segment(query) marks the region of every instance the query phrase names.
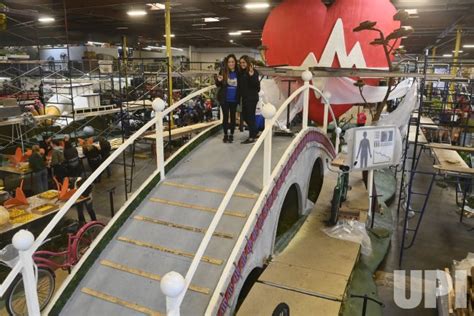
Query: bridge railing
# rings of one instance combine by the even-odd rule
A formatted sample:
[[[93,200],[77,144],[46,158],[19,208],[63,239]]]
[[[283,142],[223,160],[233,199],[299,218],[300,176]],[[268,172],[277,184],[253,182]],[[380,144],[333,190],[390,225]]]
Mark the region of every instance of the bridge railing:
[[[303,93],[303,112],[302,133],[308,128],[309,112],[309,96],[310,90],[314,90],[320,94],[325,104],[325,122],[327,122],[329,113],[331,114],[336,126],[336,133],[340,132],[333,112],[328,99],[318,88],[310,85],[310,80],[312,80],[312,73],[306,70],[302,75],[304,85],[299,88],[287,98],[277,111],[273,105],[268,103],[263,105],[262,113],[265,118],[265,128],[245,159],[233,180],[217,210],[206,232],[187,272],[184,278],[176,272],[170,272],[164,276],[160,285],[162,290],[167,297],[167,314],[175,316],[180,314],[180,306],[189,287],[196,271],[215,231],[233,195],[250,164],[256,156],[257,152],[263,144],[264,148],[263,161],[263,190],[264,192],[271,183],[271,177],[272,169],[271,165],[272,143],[272,132],[278,118],[285,112],[287,108],[296,97]],[[228,262],[234,262],[235,258],[229,258]],[[243,243],[243,238],[237,242]],[[237,244],[235,248],[242,246]],[[222,274],[221,278],[226,276]]]
[[[140,137],[152,127],[155,125],[156,131],[156,141],[157,169],[159,172],[161,182],[165,177],[164,161],[163,130],[163,117],[169,114],[183,104],[192,99],[216,88],[216,86],[212,85],[192,93],[165,109],[165,102],[160,99],[155,99],[153,107],[156,112],[156,116],[133,134],[120,146],[92,173],[60,209],[45,228],[35,240],[33,234],[26,230],[21,230],[14,235],[12,242],[15,248],[19,250],[19,260],[14,266],[6,278],[0,286],[0,298],[4,295],[15,279],[20,272],[22,273],[27,304],[28,311],[28,315],[40,315],[35,276],[34,273],[34,263],[32,257],[34,253],[43,243],[56,226],[87,188],[94,183],[97,178],[103,173],[110,164]]]

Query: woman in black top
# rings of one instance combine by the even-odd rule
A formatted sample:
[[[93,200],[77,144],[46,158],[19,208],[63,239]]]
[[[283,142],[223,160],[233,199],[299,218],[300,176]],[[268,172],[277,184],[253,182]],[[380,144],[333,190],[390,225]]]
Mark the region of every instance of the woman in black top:
[[[95,146],[90,144],[88,145],[83,146],[83,152],[85,156],[92,171],[93,172],[99,167],[102,162],[102,160],[99,149]],[[100,175],[96,178],[96,182],[100,182]]]
[[[240,98],[239,96],[238,81],[237,60],[235,55],[231,54],[225,58],[223,68],[215,79],[216,85],[220,88],[217,95],[218,101],[222,109],[223,117],[224,143],[233,143],[233,137],[236,124],[236,113],[237,105]],[[230,135],[228,135],[229,129],[230,131]],[[229,117],[230,119],[230,125],[229,122]]]
[[[260,84],[258,72],[254,69],[249,57],[245,55],[239,59],[240,68],[239,83],[239,90],[242,101],[242,114],[244,119],[247,124],[249,131],[249,138],[241,143],[246,144],[255,142],[257,135],[257,130],[255,114],[257,105],[259,98]]]
[[[64,157],[65,161],[64,161],[66,169],[66,176],[71,177],[79,177],[81,174],[82,170],[81,166],[77,149],[74,147],[70,141],[65,141],[64,153]]]
[[[110,155],[111,149],[111,145],[109,141],[105,138],[103,137],[99,137],[99,139],[100,153],[102,158],[102,162],[104,162]],[[111,175],[110,164],[106,169],[108,177],[110,178]]]

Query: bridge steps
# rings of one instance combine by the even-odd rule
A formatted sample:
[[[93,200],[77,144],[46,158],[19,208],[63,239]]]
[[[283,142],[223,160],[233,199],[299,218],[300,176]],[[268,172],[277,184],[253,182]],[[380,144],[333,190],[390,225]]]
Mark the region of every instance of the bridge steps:
[[[61,311],[61,315],[132,315],[160,313],[164,314],[166,310],[165,298],[158,287],[162,276],[171,270],[185,275],[208,227],[227,189],[251,147],[239,144],[237,138],[235,144],[222,144],[221,135],[217,135],[204,142],[167,174],[167,178],[152,190],[117,232],[81,281],[69,300]],[[261,190],[262,176],[261,168],[263,155],[261,151],[251,166],[248,174],[238,187],[237,192],[232,198],[205,253],[205,258],[199,266],[192,281],[192,288],[186,293],[181,310],[181,315],[202,315],[217,284],[226,262],[253,207]],[[292,139],[288,138],[276,138],[274,142],[274,155],[273,164],[275,164]],[[142,312],[127,303],[133,304],[145,308]],[[82,289],[90,289],[87,294]],[[239,134],[243,140],[246,135]],[[97,292],[102,294],[90,295]]]

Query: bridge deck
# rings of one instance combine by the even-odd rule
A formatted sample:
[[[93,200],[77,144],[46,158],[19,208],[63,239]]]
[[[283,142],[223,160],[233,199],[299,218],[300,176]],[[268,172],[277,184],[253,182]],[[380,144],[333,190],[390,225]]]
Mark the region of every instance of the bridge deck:
[[[324,222],[328,217],[333,189],[336,183],[336,175],[330,172],[325,175],[323,187],[316,204],[312,212],[299,231],[282,253],[275,256],[253,287],[236,315],[270,315],[279,303],[284,302],[289,305],[291,315],[338,315],[354,266],[358,258],[360,245],[352,242],[335,239],[326,235],[321,229],[325,227]],[[351,172],[350,181],[352,188],[348,196],[348,207],[365,205],[368,209],[368,202],[367,193],[360,174]]]
[[[184,159],[168,174],[166,180],[152,190],[117,233],[90,269],[63,309],[62,315],[108,315],[165,314],[165,297],[159,289],[159,279],[166,273],[173,270],[185,275],[207,227],[210,223],[227,189],[252,146],[239,144],[246,134],[237,133],[235,144],[223,144],[220,133],[207,140]],[[199,267],[192,282],[192,286],[186,295],[182,307],[182,315],[202,315],[207,305],[228,257],[246,220],[261,190],[262,176],[263,150],[261,149],[243,179],[229,205],[206,252],[204,260]],[[273,167],[280,158],[292,139],[287,137],[273,137]]]

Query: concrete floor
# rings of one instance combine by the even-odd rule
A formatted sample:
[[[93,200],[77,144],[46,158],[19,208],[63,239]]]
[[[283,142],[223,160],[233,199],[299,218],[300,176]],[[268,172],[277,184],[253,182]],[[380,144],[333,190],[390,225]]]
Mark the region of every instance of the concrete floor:
[[[467,231],[474,228],[474,219],[464,219],[464,223],[460,223],[455,200],[455,188],[451,185],[444,188],[435,183],[425,213],[417,238],[413,247],[405,251],[401,269],[398,264],[403,224],[403,217],[401,213],[397,219],[397,200],[390,208],[395,222],[399,221],[397,227],[393,234],[391,247],[384,262],[379,269],[377,281],[379,296],[385,304],[384,315],[415,315],[419,316],[430,315],[438,315],[436,309],[426,309],[421,306],[412,310],[403,310],[396,306],[393,299],[393,281],[392,274],[395,269],[411,270],[416,269],[442,269],[451,267],[453,260],[460,260],[466,257],[468,252],[474,252],[474,231]],[[414,180],[414,192],[426,192],[431,177],[426,175],[417,175]],[[418,167],[419,171],[432,171],[433,159],[426,150],[422,155]],[[417,209],[421,204],[421,197],[417,197],[411,207]],[[409,221],[409,227],[414,228],[416,221],[416,217]],[[437,182],[444,182],[440,178]]]

